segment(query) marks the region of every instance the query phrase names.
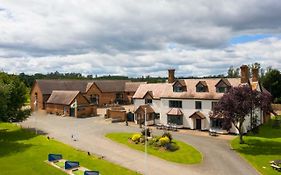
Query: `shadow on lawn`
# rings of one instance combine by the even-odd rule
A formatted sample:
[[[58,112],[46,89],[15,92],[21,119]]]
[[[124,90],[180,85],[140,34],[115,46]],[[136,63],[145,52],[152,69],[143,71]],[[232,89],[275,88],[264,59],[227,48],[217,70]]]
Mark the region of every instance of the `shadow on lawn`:
[[[241,145],[241,147],[236,149],[238,152],[249,155],[281,155],[281,143],[277,141],[271,141],[267,140],[265,141],[258,139],[253,139],[253,138],[249,140],[245,140],[245,144]]]
[[[25,144],[17,141],[21,141],[30,139],[36,137],[36,135],[35,133],[20,129],[13,130],[11,131],[7,129],[1,129],[0,132],[0,157],[7,156],[11,154],[12,154],[24,151],[25,150],[32,146],[32,144]]]
[[[32,146],[31,144],[27,144],[15,142],[4,141],[0,141],[0,158],[5,156],[9,156],[9,155],[25,151],[27,149]]]

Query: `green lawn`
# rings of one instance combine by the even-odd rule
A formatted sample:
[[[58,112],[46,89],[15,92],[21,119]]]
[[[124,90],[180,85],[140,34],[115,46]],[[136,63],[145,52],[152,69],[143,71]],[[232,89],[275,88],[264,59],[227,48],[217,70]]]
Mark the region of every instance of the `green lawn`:
[[[271,168],[269,162],[273,160],[280,159],[281,159],[281,129],[273,129],[271,126],[271,122],[269,122],[261,127],[260,130],[259,134],[255,135],[250,134],[244,137],[245,143],[246,144],[239,144],[239,139],[238,137],[234,139],[231,143],[232,147],[251,163],[261,174],[266,175],[281,174]]]
[[[157,150],[149,146],[147,150],[149,155],[150,154],[166,160],[168,161],[185,164],[193,164],[200,163],[202,159],[202,157],[201,153],[191,146],[182,142],[174,140],[173,141],[177,143],[180,148],[179,150],[172,152]],[[144,146],[143,144],[139,144],[129,143],[127,139],[133,135],[133,133],[109,133],[105,135],[108,138],[119,143],[125,144],[129,147],[140,151],[144,151]]]
[[[19,174],[34,175],[43,174],[50,175],[55,175],[59,174],[64,175],[65,173],[58,169],[48,164],[43,161],[47,160],[48,153],[58,153],[62,154],[64,159],[79,161],[80,165],[92,170],[96,170],[100,171],[103,175],[117,174],[128,175],[137,174],[137,173],[109,162],[105,160],[101,160],[93,156],[89,156],[84,152],[75,149],[69,146],[54,140],[48,140],[45,136],[37,135],[33,132],[21,129],[17,126],[13,124],[7,123],[0,123],[0,167],[1,175],[14,175]]]

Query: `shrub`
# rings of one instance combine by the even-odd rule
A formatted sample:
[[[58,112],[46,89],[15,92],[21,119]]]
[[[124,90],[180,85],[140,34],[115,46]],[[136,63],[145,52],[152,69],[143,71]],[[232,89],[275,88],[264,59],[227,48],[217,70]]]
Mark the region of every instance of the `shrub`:
[[[163,146],[164,146],[168,143],[170,143],[170,139],[166,136],[159,139],[159,141],[160,145]]]
[[[171,143],[167,143],[165,146],[165,149],[171,151],[175,151],[179,149],[179,147],[176,143],[172,142]]]
[[[141,134],[134,134],[131,139],[133,140],[131,141],[138,142],[139,142],[140,138],[141,138]]]
[[[173,138],[172,137],[171,133],[168,132],[164,132],[162,136],[163,137],[168,137],[171,142]]]

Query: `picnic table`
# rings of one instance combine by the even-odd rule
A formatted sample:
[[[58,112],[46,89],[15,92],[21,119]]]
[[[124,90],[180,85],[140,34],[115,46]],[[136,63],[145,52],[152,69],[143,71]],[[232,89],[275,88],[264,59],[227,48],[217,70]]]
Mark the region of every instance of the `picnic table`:
[[[274,160],[270,162],[271,165],[270,166],[274,169],[278,171],[281,171],[281,167],[279,165],[281,164],[281,160]]]

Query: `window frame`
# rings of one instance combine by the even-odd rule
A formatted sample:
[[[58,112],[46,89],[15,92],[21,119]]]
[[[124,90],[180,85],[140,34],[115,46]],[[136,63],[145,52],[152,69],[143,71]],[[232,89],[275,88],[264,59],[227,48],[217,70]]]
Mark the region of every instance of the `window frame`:
[[[195,108],[196,110],[202,110],[202,101],[195,101]],[[200,106],[200,108],[199,107]],[[200,105],[199,104],[200,104]],[[199,105],[199,106],[198,106]]]

